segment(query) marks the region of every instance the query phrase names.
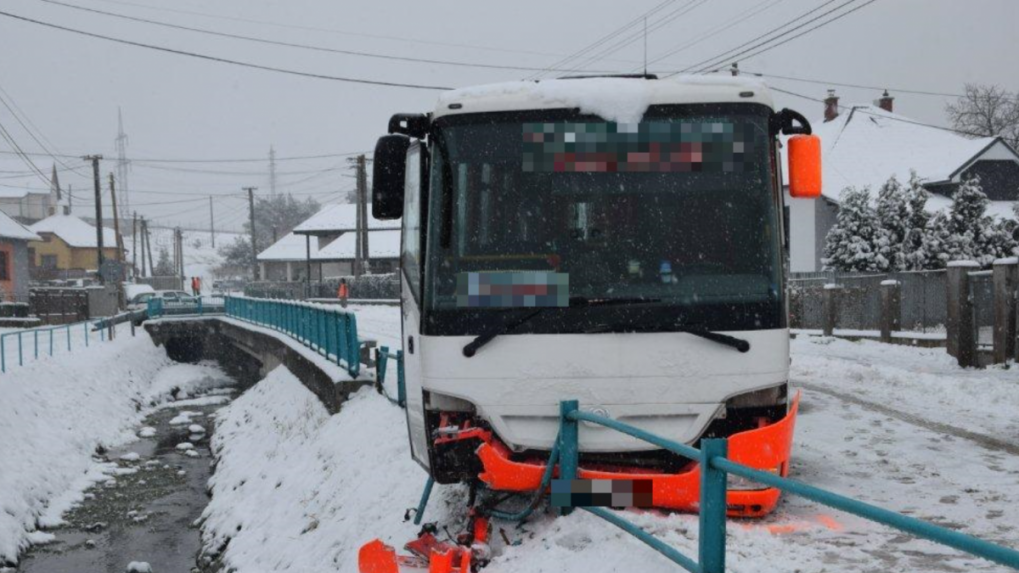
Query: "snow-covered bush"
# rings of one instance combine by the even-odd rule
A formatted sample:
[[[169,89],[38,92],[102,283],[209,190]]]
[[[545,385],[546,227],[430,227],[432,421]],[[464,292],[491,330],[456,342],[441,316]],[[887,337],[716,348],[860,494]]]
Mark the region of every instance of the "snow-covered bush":
[[[844,271],[873,271],[887,268],[888,262],[879,252],[876,242],[878,238],[879,226],[875,212],[870,206],[870,192],[868,188],[846,188],[842,194],[842,200],[835,225],[828,232],[822,262],[826,269],[834,269]]]
[[[996,259],[1019,254],[1019,222],[1013,219],[996,220],[986,214],[989,203],[977,176],[963,181],[954,194],[951,209],[932,215],[926,211],[927,192],[918,176],[913,171],[908,188],[904,188],[893,176],[880,188],[874,207],[871,206],[869,189],[844,189],[836,223],[827,234],[822,262],[826,269],[845,271],[864,271],[887,272],[944,268],[951,260],[974,260],[987,267]],[[1019,203],[1013,209],[1019,219]]]

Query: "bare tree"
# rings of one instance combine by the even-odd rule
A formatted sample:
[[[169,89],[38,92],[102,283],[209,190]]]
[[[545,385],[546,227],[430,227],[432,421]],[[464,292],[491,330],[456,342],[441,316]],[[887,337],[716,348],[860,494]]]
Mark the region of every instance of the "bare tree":
[[[955,129],[974,136],[1000,136],[1015,149],[1019,149],[1019,94],[1014,94],[994,85],[966,84],[964,95],[955,101],[946,105],[946,114]]]

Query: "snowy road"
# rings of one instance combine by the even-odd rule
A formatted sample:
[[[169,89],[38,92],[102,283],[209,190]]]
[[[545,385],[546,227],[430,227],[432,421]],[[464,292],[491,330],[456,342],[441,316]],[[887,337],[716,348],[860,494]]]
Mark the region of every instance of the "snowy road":
[[[1019,377],[1014,369],[960,370],[943,349],[925,349],[806,337],[792,342],[791,386],[804,391],[792,467],[793,476],[821,487],[1019,548],[1019,404]],[[1005,570],[979,559],[967,559],[948,548],[912,538],[884,527],[797,498],[787,497],[779,511],[765,522],[736,522],[731,529],[748,532],[747,538],[737,532],[731,546],[738,552],[741,540],[749,544],[742,553],[750,562],[769,556],[754,549],[757,531],[764,531],[788,547],[788,558],[798,563],[802,571],[912,571]],[[395,344],[399,334],[398,309],[371,309],[359,322]]]

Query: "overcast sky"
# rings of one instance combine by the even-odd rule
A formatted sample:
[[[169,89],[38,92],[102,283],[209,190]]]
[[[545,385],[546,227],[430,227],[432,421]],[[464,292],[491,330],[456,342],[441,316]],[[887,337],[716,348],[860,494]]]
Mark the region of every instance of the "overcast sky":
[[[103,174],[114,168],[117,109],[121,107],[129,142],[131,200],[138,211],[165,222],[207,225],[209,209],[196,193],[215,195],[219,227],[239,228],[247,209],[237,194],[243,184],[268,192],[268,151],[271,144],[280,157],[349,153],[372,149],[392,113],[431,110],[437,91],[367,85],[300,77],[212,62],[94,39],[0,16],[0,87],[59,154],[103,153]],[[67,3],[134,17],[277,41],[396,56],[542,69],[575,52],[661,4],[661,0],[615,1],[604,0],[484,2],[475,0],[344,2],[333,0],[59,0]],[[897,93],[895,88],[958,94],[965,82],[994,83],[1019,91],[1019,2],[1008,0],[878,0],[839,20],[751,59],[737,58],[744,70],[825,81],[888,87],[896,98],[894,111],[921,121],[944,125],[945,97]],[[395,82],[454,87],[524,78],[532,72],[396,61],[301,49],[212,36],[85,12],[36,0],[4,0],[0,10],[49,23],[178,50],[311,73]],[[649,66],[651,71],[681,70],[730,50],[824,4],[826,0],[675,0],[648,17],[647,57],[653,61],[678,48],[684,48]],[[341,157],[277,162],[279,189],[326,202],[336,202],[353,182]],[[583,66],[585,70],[631,71],[642,65],[644,42],[636,40]],[[42,186],[16,157],[0,154],[0,185]],[[0,121],[27,152],[43,150],[1,105]],[[826,85],[768,78],[773,86],[823,99]],[[819,118],[822,104],[776,93],[777,103]],[[226,159],[266,157],[261,163],[142,163],[142,159]],[[869,102],[880,95],[876,90],[838,87],[842,103]],[[91,186],[86,168],[60,173],[62,183],[83,191]],[[826,4],[802,22],[845,3],[839,0]],[[49,175],[53,161],[35,156],[36,164]],[[856,0],[837,14],[868,1]],[[74,168],[81,160],[63,159]],[[11,149],[0,140],[0,152]]]

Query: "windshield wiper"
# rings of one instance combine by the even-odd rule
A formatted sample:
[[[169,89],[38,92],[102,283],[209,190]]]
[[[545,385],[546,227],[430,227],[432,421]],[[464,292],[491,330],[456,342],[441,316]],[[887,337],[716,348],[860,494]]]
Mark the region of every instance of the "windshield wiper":
[[[748,341],[728,335],[710,331],[704,328],[679,324],[675,325],[676,331],[691,334],[709,340],[732,347],[742,353],[747,353],[750,349],[750,344]]]
[[[509,333],[540,314],[549,307],[540,307],[533,311],[514,321],[507,321],[488,331],[479,335],[471,342],[464,346],[462,351],[464,356],[469,358],[475,355],[476,351],[500,335]]]

